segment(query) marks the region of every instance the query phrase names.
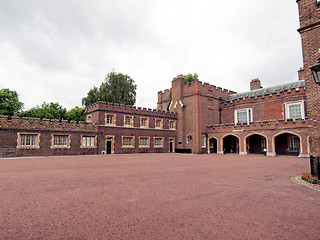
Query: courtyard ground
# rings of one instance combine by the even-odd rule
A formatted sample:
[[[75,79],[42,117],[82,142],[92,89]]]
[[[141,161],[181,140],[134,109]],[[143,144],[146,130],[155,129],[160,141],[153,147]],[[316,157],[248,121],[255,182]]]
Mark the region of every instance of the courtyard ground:
[[[309,170],[309,159],[285,156],[271,157],[256,155],[241,156],[232,155],[134,154],[132,155],[114,155],[34,158],[0,159],[0,239],[216,239],[320,239],[320,192],[295,183],[291,178]]]

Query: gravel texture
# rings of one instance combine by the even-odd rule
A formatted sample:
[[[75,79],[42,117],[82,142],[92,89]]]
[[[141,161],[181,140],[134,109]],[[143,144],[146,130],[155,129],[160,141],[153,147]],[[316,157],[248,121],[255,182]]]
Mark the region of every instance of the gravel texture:
[[[268,157],[257,155],[242,156],[229,154],[230,155],[133,154],[131,155],[117,155],[0,159],[0,239],[183,239],[315,239],[320,240],[320,192],[296,183],[291,178],[309,170],[309,159],[285,156],[275,157]]]

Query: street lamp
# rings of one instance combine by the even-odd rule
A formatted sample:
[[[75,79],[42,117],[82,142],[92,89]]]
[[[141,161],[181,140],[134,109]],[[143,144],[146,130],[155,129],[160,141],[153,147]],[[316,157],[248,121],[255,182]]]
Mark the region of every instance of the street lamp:
[[[316,84],[320,85],[320,57],[319,57],[316,64],[309,68],[311,69],[311,70]]]

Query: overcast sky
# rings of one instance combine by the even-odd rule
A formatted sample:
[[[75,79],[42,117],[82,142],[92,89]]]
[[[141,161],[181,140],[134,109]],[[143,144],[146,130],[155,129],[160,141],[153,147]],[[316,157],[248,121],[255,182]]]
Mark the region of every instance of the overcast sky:
[[[179,74],[198,73],[200,81],[238,92],[248,91],[250,79],[260,77],[263,87],[269,87],[299,80],[297,72],[302,65],[302,58],[300,37],[297,31],[299,27],[297,2],[293,0],[165,0],[0,0],[0,88],[9,88],[17,91],[26,109],[47,102],[58,102],[67,109],[81,105],[81,100],[93,86],[100,86],[106,74],[113,70],[132,76],[138,86],[136,106],[156,108],[157,92],[171,87],[171,80]]]

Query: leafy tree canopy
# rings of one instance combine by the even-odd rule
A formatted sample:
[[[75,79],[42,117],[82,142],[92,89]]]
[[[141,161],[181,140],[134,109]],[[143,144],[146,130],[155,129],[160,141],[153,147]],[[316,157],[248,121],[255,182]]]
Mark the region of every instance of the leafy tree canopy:
[[[0,115],[12,116],[16,115],[21,111],[23,107],[23,103],[19,101],[17,92],[15,91],[13,91],[7,88],[5,88],[0,90]]]
[[[67,110],[61,106],[58,102],[56,103],[50,102],[52,103],[45,103],[45,102],[40,106],[37,105],[37,106],[30,109],[26,111],[21,112],[19,115],[21,117],[28,117],[37,118],[44,119],[42,118],[51,119],[57,119],[61,120],[66,118],[65,117]]]
[[[78,122],[80,121],[84,121],[85,109],[81,107],[76,106],[76,107],[73,108],[68,111],[67,112],[65,116],[65,119],[70,121],[73,120]]]
[[[184,78],[185,83],[190,84],[191,84],[191,82],[195,81],[199,81],[198,74],[196,73],[192,74],[190,73],[186,75],[181,74],[181,77]]]
[[[100,86],[99,89],[95,86],[87,92],[87,97],[82,98],[82,103],[85,107],[98,101],[110,102],[128,105],[134,105],[136,100],[136,91],[137,85],[136,87],[134,80],[130,76],[119,73],[113,72],[108,73],[104,81]]]
[[[41,106],[37,106],[25,111],[23,111],[18,115],[21,117],[25,117],[45,119],[51,119],[66,120],[71,121],[73,120],[78,122],[80,121],[84,121],[84,115],[85,109],[77,106],[73,108],[68,111],[62,106],[57,102],[58,103],[46,103],[44,102]]]

